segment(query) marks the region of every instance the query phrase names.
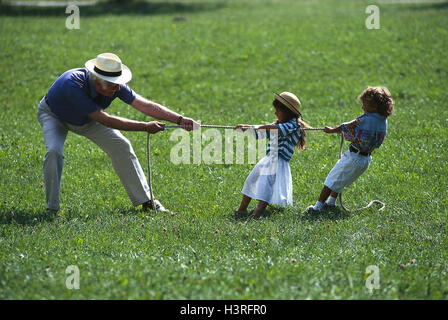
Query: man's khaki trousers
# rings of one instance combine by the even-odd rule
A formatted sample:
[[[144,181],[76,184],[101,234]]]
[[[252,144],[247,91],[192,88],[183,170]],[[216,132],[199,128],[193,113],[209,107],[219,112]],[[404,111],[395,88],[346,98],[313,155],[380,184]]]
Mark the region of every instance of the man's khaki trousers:
[[[117,130],[105,126],[93,120],[86,124],[81,126],[72,125],[59,120],[51,111],[43,98],[38,106],[37,117],[42,127],[46,151],[43,161],[43,168],[46,197],[47,209],[56,210],[60,209],[59,197],[64,159],[63,153],[64,143],[69,130],[75,133],[86,137],[99,146],[112,160],[112,164],[124,187],[133,205],[136,206],[141,204],[150,200],[150,191],[143,171],[129,141]]]

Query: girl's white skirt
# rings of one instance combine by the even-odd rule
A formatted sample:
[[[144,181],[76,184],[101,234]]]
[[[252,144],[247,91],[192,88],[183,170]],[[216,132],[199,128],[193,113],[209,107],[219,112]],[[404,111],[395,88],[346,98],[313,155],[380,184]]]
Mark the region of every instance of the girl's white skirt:
[[[270,204],[275,204],[283,206],[292,205],[292,180],[289,162],[277,156],[264,156],[255,166],[245,181],[242,193],[250,198],[264,201]]]

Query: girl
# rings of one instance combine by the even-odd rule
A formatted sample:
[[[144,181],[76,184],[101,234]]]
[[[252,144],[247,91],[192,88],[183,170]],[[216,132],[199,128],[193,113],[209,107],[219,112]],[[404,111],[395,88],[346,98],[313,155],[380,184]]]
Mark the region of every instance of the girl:
[[[247,214],[247,208],[251,200],[255,199],[259,201],[258,206],[251,215],[258,219],[264,211],[268,204],[277,204],[283,206],[292,205],[292,181],[289,162],[294,152],[294,146],[300,151],[306,149],[306,135],[303,129],[311,127],[303,121],[299,110],[301,106],[300,100],[293,94],[289,92],[284,92],[279,95],[275,93],[273,103],[277,120],[274,124],[255,126],[240,124],[235,127],[236,130],[244,130],[253,129],[256,139],[268,139],[269,141],[266,156],[261,159],[255,166],[247,178],[242,191],[243,198],[239,208],[236,213],[238,215]]]

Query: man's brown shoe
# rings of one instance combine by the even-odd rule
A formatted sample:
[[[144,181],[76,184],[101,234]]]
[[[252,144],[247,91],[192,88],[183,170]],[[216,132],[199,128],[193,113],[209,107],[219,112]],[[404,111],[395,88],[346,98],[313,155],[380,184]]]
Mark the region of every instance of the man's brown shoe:
[[[171,212],[165,208],[159,201],[154,199],[154,202],[156,210],[162,212]],[[154,209],[151,201],[148,201],[142,204],[142,209],[145,211],[153,210]]]

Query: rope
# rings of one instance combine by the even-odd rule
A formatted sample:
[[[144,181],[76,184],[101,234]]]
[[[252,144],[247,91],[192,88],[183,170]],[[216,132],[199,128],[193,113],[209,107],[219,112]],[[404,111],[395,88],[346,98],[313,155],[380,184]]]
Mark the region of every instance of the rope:
[[[150,134],[148,131],[147,136],[147,156],[148,174],[148,183],[150,191],[150,195],[152,208],[157,214],[157,209],[155,204],[154,201],[154,197],[152,188],[151,173],[150,151]]]
[[[209,125],[201,124],[200,127],[210,128],[229,129],[235,129],[235,126],[214,125]],[[176,128],[180,128],[183,126],[179,125],[166,125],[163,127],[167,129]],[[311,130],[309,131],[318,130],[324,130],[324,128],[303,128],[303,130]]]
[[[150,196],[153,212],[154,210],[157,214],[157,209],[155,204],[154,202],[154,198],[152,184],[151,160],[150,153],[150,134],[148,131],[147,136],[147,157],[148,179],[148,184],[150,191]],[[213,125],[208,125],[202,124],[199,126],[207,128],[232,129],[236,128],[234,127],[236,126]],[[165,125],[165,128],[180,128],[183,126],[179,125]],[[303,128],[303,130],[322,130],[325,128]]]
[[[154,200],[152,185],[151,172],[150,147],[150,134],[148,131],[147,138],[147,154],[148,176],[148,183],[150,191],[151,202],[153,210],[157,213],[157,209],[155,205]],[[374,204],[372,203],[377,203],[383,206],[378,210],[379,212],[385,208],[385,204],[378,200],[373,200],[369,202],[367,206],[355,209],[349,209],[344,206],[342,199],[342,191],[339,195],[339,201],[341,208],[347,212],[354,211],[360,211],[368,208]],[[229,129],[234,129],[236,126],[213,125],[209,125],[201,124],[200,127],[210,128]],[[339,160],[342,156],[343,146],[344,142],[344,138],[341,133],[341,139],[339,153]],[[312,131],[323,131],[325,128],[303,128],[303,130]],[[181,128],[181,125],[165,125],[165,128]]]

